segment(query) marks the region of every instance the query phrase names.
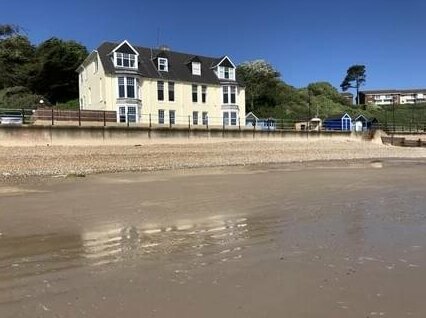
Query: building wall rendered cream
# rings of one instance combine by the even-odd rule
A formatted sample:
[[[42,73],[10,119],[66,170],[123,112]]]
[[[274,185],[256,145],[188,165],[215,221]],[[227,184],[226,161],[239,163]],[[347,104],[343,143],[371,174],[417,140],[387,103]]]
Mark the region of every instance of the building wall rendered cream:
[[[214,125],[222,125],[222,121],[224,108],[229,109],[234,108],[229,105],[223,105],[222,100],[222,87],[218,85],[207,85],[207,98],[206,103],[202,103],[202,84],[198,84],[198,103],[192,102],[192,83],[180,82],[175,82],[175,102],[168,101],[168,81],[164,81],[164,101],[158,101],[157,94],[157,84],[158,80],[143,78],[139,77],[139,87],[138,96],[140,100],[138,112],[139,116],[139,121],[146,123],[150,113],[153,123],[158,122],[158,110],[162,108],[165,112],[165,122],[168,123],[169,110],[175,110],[176,114],[176,124],[188,122],[188,116],[192,116],[194,111],[198,111],[200,125],[202,121],[202,112],[208,112],[209,124]],[[118,75],[106,75],[100,61],[98,63],[98,70],[95,74],[95,64],[94,59],[86,64],[83,71],[84,77],[83,84],[79,78],[80,92],[80,99],[85,98],[85,105],[81,109],[92,110],[101,110],[118,111],[118,105],[126,105],[126,99],[118,100]],[[244,125],[245,111],[245,89],[237,86],[237,94],[236,105],[238,105],[237,115],[242,125]],[[103,84],[101,89],[100,81]]]

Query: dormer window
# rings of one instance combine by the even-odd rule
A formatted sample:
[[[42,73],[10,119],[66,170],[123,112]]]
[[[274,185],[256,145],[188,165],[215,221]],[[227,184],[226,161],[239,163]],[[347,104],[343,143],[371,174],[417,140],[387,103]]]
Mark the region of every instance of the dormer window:
[[[220,79],[224,79],[235,80],[235,69],[231,67],[219,66],[219,77]]]
[[[199,62],[192,62],[192,74],[195,75],[199,75],[200,77],[201,73],[201,63]]]
[[[134,68],[138,67],[136,65],[136,55],[134,54],[130,54],[126,53],[116,52],[115,55],[116,67]]]
[[[158,60],[158,70],[161,71],[168,72],[168,60],[167,58],[163,58],[159,57]]]

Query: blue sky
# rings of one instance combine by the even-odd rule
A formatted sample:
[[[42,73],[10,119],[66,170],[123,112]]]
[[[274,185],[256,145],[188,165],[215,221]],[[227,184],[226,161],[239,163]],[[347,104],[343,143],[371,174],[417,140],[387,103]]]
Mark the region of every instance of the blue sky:
[[[426,42],[423,37],[426,27],[426,0],[372,0],[344,1],[340,0],[254,1],[248,0],[244,1],[220,0],[213,1],[177,0],[150,1],[142,0],[76,0],[72,1],[44,0],[14,0],[0,5],[0,23],[13,23],[23,27],[33,42],[38,43],[53,36],[77,40],[92,50],[103,41],[119,41],[126,39],[132,43],[150,47],[157,46],[157,34],[160,29],[160,42],[169,45],[173,50],[214,56],[229,55],[237,63],[255,59],[264,59],[270,62],[281,72],[283,80],[299,88],[315,81],[327,81],[338,87],[342,80],[348,67],[353,64],[365,64],[367,68],[367,83],[365,88],[403,88],[426,87]]]

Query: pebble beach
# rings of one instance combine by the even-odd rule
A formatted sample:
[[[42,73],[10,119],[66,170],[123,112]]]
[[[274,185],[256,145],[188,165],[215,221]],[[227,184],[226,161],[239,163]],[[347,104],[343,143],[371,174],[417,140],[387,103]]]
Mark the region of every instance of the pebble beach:
[[[141,171],[166,170],[209,167],[237,166],[280,163],[318,161],[393,158],[426,158],[426,148],[409,148],[395,147],[369,142],[348,139],[340,141],[323,140],[285,141],[276,140],[272,141],[259,140],[205,141],[189,141],[163,140],[158,143],[149,143],[130,146],[50,146],[0,147],[0,179],[8,179],[38,176],[66,176],[70,175],[83,176],[90,174]]]

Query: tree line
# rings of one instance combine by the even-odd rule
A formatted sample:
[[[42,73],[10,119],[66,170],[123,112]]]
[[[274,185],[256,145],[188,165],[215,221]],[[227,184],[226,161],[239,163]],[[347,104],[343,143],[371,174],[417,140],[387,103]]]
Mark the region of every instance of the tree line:
[[[43,98],[47,104],[65,103],[78,97],[78,77],[76,71],[77,67],[84,61],[88,54],[86,47],[75,41],[67,41],[53,37],[37,45],[33,44],[17,25],[0,25],[0,105],[12,107],[27,107],[38,103],[39,99]]]
[[[76,70],[89,54],[85,46],[75,41],[67,41],[54,37],[47,40],[37,45],[32,43],[20,27],[9,24],[0,24],[0,107],[20,108],[37,105],[40,99],[44,100],[45,104],[71,103],[74,107],[78,107],[78,77]],[[237,73],[246,86],[246,104],[247,112],[252,111],[259,117],[296,118],[315,116],[324,116],[334,113],[348,110],[348,100],[343,97],[336,88],[326,82],[313,83],[304,88],[296,88],[284,82],[281,78],[281,74],[268,62],[260,60],[240,64],[237,68]],[[349,69],[341,87],[344,91],[354,87],[359,92],[359,87],[365,83],[365,66],[354,66]]]

